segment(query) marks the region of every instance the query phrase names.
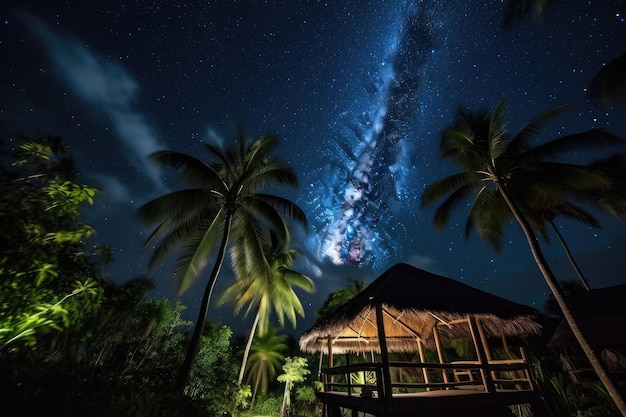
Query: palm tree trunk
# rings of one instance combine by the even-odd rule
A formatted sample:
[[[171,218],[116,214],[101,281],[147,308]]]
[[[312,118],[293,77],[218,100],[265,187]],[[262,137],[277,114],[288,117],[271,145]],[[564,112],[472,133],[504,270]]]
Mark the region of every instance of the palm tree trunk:
[[[286,380],[285,385],[285,389],[284,393],[283,400],[280,411],[280,417],[285,417],[289,415],[290,407],[290,396],[291,382]]]
[[[209,303],[214,286],[221,269],[225,255],[229,238],[232,215],[227,215],[224,221],[224,225],[222,241],[220,245],[216,260],[204,293],[198,316],[192,337],[188,347],[185,359],[181,368],[175,388],[178,391],[184,391],[190,375],[193,363],[198,351],[208,311]]]
[[[618,409],[623,416],[626,417],[626,404],[623,398],[608,374],[605,367],[596,354],[582,331],[574,314],[561,291],[557,281],[544,256],[538,243],[538,240],[530,226],[515,203],[510,197],[506,189],[501,184],[497,184],[504,199],[521,228],[528,242],[534,258],[547,284],[555,298],[565,318],[578,342],[594,370]]]
[[[238,379],[238,385],[241,385],[245,371],[246,366],[253,339],[255,334],[256,330],[260,317],[258,310],[251,328],[250,332],[243,355],[242,363]]]
[[[558,239],[563,247],[569,260],[575,271],[584,288],[588,291],[591,289],[587,281],[579,267],[577,263],[574,259],[569,248],[552,219],[548,220],[556,234]]]
[[[251,409],[255,401],[258,390],[259,387],[261,383],[261,372],[258,372],[257,375],[254,388],[253,395],[251,403]]]

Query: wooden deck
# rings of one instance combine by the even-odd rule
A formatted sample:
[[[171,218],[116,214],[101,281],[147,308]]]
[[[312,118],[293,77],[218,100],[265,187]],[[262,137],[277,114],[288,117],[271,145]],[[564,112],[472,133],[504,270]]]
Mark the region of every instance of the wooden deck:
[[[325,416],[332,417],[349,415],[356,416],[365,414],[378,417],[408,417],[419,416],[428,417],[451,416],[478,416],[485,417],[506,415],[506,409],[509,405],[520,404],[531,404],[536,416],[542,415],[539,411],[539,399],[535,392],[514,390],[504,392],[490,393],[474,390],[439,390],[427,392],[394,394],[390,399],[372,398],[364,398],[338,393],[319,393],[319,397],[325,408]],[[353,411],[347,414],[342,413],[341,409]]]
[[[523,404],[531,404],[536,415],[540,416],[542,412],[538,395],[533,389],[526,360],[491,361],[485,365],[474,361],[450,363],[418,363],[390,362],[387,369],[395,369],[394,376],[386,388],[384,384],[383,367],[378,363],[364,363],[323,369],[324,392],[319,393],[319,397],[324,406],[324,417],[351,416],[402,417],[417,416],[452,416],[458,413],[464,417],[477,415],[482,417],[507,415],[508,405]]]

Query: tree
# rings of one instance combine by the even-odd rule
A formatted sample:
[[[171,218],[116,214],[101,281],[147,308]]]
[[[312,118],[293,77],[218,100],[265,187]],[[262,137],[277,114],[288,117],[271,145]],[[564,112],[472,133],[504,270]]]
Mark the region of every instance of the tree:
[[[286,316],[295,329],[296,323],[296,315],[304,316],[304,309],[293,287],[297,287],[311,293],[314,289],[313,281],[305,275],[290,268],[299,253],[294,249],[288,249],[288,242],[280,241],[274,233],[270,233],[267,245],[264,250],[270,267],[262,275],[255,275],[246,271],[238,271],[237,278],[232,284],[223,291],[219,298],[220,302],[228,300],[235,302],[235,315],[247,304],[246,315],[256,308],[256,313],[244,351],[243,358],[238,380],[239,385],[242,382],[250,349],[256,330],[262,335],[270,328],[269,321],[272,313],[276,313],[280,325],[284,326]],[[244,265],[245,261],[239,261],[237,265]]]
[[[268,392],[270,382],[274,379],[284,359],[284,355],[288,348],[286,335],[277,335],[273,328],[269,328],[263,335],[257,335],[252,343],[246,382],[253,387],[253,393],[252,402],[254,402],[258,392],[264,393]]]
[[[245,269],[259,276],[270,269],[263,250],[266,229],[274,230],[279,239],[288,239],[288,217],[306,225],[306,215],[297,205],[287,199],[263,192],[268,185],[298,186],[295,173],[281,161],[269,158],[279,142],[275,136],[264,136],[250,143],[240,134],[234,144],[225,150],[206,143],[211,164],[204,163],[192,156],[173,151],[161,151],[151,155],[152,159],[162,165],[173,168],[181,174],[181,179],[191,187],[156,198],[139,208],[137,216],[148,225],[158,225],[144,244],[144,248],[156,244],[156,248],[149,267],[154,267],[174,250],[181,249],[174,269],[179,294],[185,292],[204,270],[217,245],[217,252],[213,267],[204,291],[198,316],[176,387],[181,391],[185,387],[197,352],[213,288],[220,272],[227,249],[232,242],[231,249],[236,249],[239,254],[231,257],[235,271],[239,267],[235,262],[246,259]]]
[[[360,279],[352,279],[346,287],[340,288],[329,294],[323,305],[316,310],[317,317],[324,317],[337,307],[357,295],[366,287],[366,283]]]
[[[21,137],[22,142],[15,152],[7,153],[0,149],[0,173],[0,291],[3,301],[0,305],[0,354],[18,350],[22,347],[31,348],[41,342],[42,337],[78,326],[98,310],[101,299],[103,278],[94,252],[88,250],[84,241],[95,232],[89,225],[81,221],[80,212],[83,205],[93,203],[97,190],[77,181],[78,174],[68,148],[59,137],[50,136],[46,138]]]
[[[547,242],[552,241],[548,232],[548,227],[553,231],[564,250],[583,287],[589,291],[589,285],[555,222],[556,217],[561,216],[578,221],[593,227],[600,227],[599,221],[579,204],[585,203],[609,210],[607,204],[603,202],[609,194],[613,195],[617,180],[615,173],[609,173],[608,169],[601,169],[596,162],[587,166],[575,166],[571,164],[542,165],[542,169],[527,172],[523,178],[512,177],[518,201],[523,202],[520,206],[533,231]],[[502,250],[503,225],[513,219],[513,214],[500,194],[495,193],[488,204],[476,204],[473,209],[473,215],[468,218],[465,231],[467,237],[473,228],[477,229],[482,238],[498,251]],[[461,110],[461,117],[469,130],[476,132],[488,132],[492,121],[489,115],[483,112],[474,115]],[[598,147],[619,142],[619,138],[605,132],[596,130],[583,133],[582,141],[586,141],[585,146]],[[561,113],[568,106],[559,106],[542,115],[549,120]],[[501,113],[505,105],[503,101],[501,105]]]
[[[534,147],[530,141],[543,125],[562,111],[560,107],[546,111],[528,122],[515,136],[511,137],[504,119],[505,102],[501,102],[490,116],[483,111],[475,115],[462,111],[456,121],[442,134],[440,148],[441,156],[455,162],[462,168],[461,172],[439,180],[427,188],[422,197],[422,203],[427,206],[444,199],[435,214],[435,224],[441,227],[446,224],[450,211],[473,196],[468,217],[468,225],[476,224],[479,235],[487,239],[495,234],[490,225],[497,228],[502,226],[501,212],[497,207],[502,201],[507,206],[526,238],[534,258],[564,317],[604,386],[622,414],[626,416],[626,404],[581,330],[575,315],[563,294],[538,242],[536,234],[527,216],[525,192],[519,195],[518,190],[527,190],[530,184],[536,188],[532,196],[550,193],[563,198],[580,184],[580,192],[586,193],[592,188],[598,192],[609,187],[610,183],[604,176],[590,172],[585,166],[552,162],[556,158],[567,152],[587,148],[594,149],[603,144],[614,144],[620,142],[618,138],[597,129],[560,138]],[[495,222],[488,222],[490,212],[496,217]],[[488,123],[479,122],[487,117]]]
[[[285,387],[282,405],[280,412],[280,417],[288,416],[290,412],[290,406],[291,402],[290,397],[291,390],[296,382],[300,382],[304,381],[304,377],[310,373],[307,367],[307,359],[300,357],[287,357],[285,363],[282,368],[285,373],[278,376],[278,381],[285,382]]]

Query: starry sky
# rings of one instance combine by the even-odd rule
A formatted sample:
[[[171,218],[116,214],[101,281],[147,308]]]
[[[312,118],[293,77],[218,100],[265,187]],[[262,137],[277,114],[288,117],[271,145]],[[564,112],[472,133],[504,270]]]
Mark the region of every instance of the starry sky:
[[[541,25],[527,23],[507,33],[501,29],[502,1],[396,0],[134,1],[112,0],[107,2],[4,0],[0,8],[0,136],[12,147],[15,135],[59,135],[70,145],[83,181],[104,191],[101,198],[84,215],[98,233],[89,243],[113,244],[115,260],[106,271],[117,283],[145,274],[157,284],[152,296],[176,299],[170,264],[147,272],[149,253],[138,250],[150,231],[136,220],[135,213],[140,204],[178,187],[176,176],[153,165],[146,156],[163,148],[203,156],[203,142],[229,143],[240,125],[252,139],[268,132],[282,137],[278,155],[293,167],[300,181],[299,189],[276,192],[297,202],[309,216],[310,229],[295,242],[305,255],[296,266],[315,280],[317,292],[301,296],[308,312],[295,333],[303,332],[314,320],[314,311],[330,292],[356,278],[369,282],[396,262],[405,262],[534,307],[542,306],[549,293],[516,224],[507,227],[503,253],[496,253],[475,235],[464,239],[465,210],[459,210],[444,231],[433,227],[433,208],[421,209],[419,199],[425,187],[456,168],[439,160],[437,150],[441,131],[450,123],[458,107],[493,109],[500,100],[507,99],[507,119],[513,132],[538,113],[558,104],[571,103],[570,111],[548,126],[539,138],[549,139],[598,127],[626,137],[626,107],[624,101],[609,108],[592,107],[585,98],[586,84],[601,67],[624,52],[626,36],[626,5],[621,1],[575,1],[558,4]],[[595,229],[563,220],[557,221],[592,288],[626,283],[626,225],[595,211],[604,228]],[[561,248],[555,243],[543,247],[559,279],[575,279]],[[239,330],[242,320],[226,307],[209,311],[209,320],[221,321]],[[204,285],[198,283],[182,299],[192,320]],[[227,269],[218,281],[218,290],[233,279]]]

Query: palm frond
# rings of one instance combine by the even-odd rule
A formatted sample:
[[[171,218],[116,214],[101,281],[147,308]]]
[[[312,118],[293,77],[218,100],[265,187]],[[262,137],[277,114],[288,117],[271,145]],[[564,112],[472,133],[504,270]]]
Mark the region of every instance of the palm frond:
[[[530,149],[521,156],[523,162],[530,160],[538,160],[555,159],[574,152],[584,150],[596,150],[604,146],[614,146],[624,144],[624,141],[618,136],[601,129],[594,129],[579,133],[566,136],[553,140]]]
[[[292,287],[297,287],[305,291],[310,293],[314,291],[315,286],[313,280],[307,276],[299,272],[292,270],[288,268],[282,268],[281,271],[284,280]]]
[[[301,225],[306,229],[308,228],[308,221],[305,212],[296,204],[288,199],[279,196],[261,193],[255,193],[255,201],[260,201],[272,207],[280,213],[290,219],[295,221]]]
[[[498,192],[489,189],[484,187],[476,196],[470,208],[465,228],[465,236],[467,240],[472,229],[476,229],[478,235],[497,251],[502,251],[503,229],[503,224],[512,219],[512,215],[509,209],[506,205]]]
[[[167,166],[172,168],[179,172],[184,180],[191,184],[199,185],[205,187],[216,188],[220,190],[228,188],[220,176],[215,171],[212,167],[190,155],[174,151],[159,151],[150,155],[150,158],[161,165]]]
[[[508,146],[508,131],[504,116],[506,109],[506,100],[502,99],[493,112],[489,121],[488,134],[488,153],[490,161],[490,165],[494,165],[494,162],[504,154]]]
[[[204,227],[201,233],[197,233],[195,238],[187,241],[182,254],[177,260],[175,269],[177,277],[176,281],[178,294],[181,295],[195,282],[206,266],[217,243],[219,234],[223,233],[222,216],[218,215],[212,219],[205,229]]]
[[[509,152],[514,155],[518,155],[531,148],[529,141],[542,130],[545,125],[566,111],[570,107],[569,104],[562,104],[547,110],[536,116],[524,125],[511,141],[509,148]]]

